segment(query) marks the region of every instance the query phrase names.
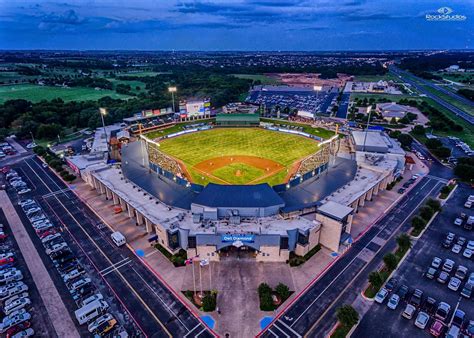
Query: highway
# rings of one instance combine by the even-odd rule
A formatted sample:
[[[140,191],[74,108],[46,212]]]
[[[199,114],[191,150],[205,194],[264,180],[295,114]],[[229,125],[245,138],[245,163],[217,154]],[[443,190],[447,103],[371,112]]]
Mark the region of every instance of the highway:
[[[401,77],[405,82],[409,84],[415,88],[421,93],[432,99],[437,103],[449,110],[454,114],[460,117],[469,123],[474,125],[474,116],[471,115],[439,97],[439,96],[433,94],[427,90],[420,84],[412,79],[415,78],[424,85],[428,86],[436,90],[441,91],[445,94],[450,96],[454,99],[463,101],[467,100],[470,105],[474,106],[472,102],[466,99],[462,98],[458,95],[444,89],[441,89],[433,85],[427,81],[417,77],[413,75],[394,66],[390,66],[390,71],[396,75]]]
[[[361,238],[356,241],[348,251],[337,259],[329,269],[311,285],[273,321],[261,335],[263,337],[324,337],[336,322],[336,309],[343,304],[352,302],[366,283],[368,274],[382,261],[383,255],[395,247],[397,234],[407,231],[410,226],[409,220],[417,209],[428,196],[435,196],[443,185],[444,180],[432,176],[422,178],[418,184],[401,199],[397,205],[374,224]],[[380,240],[386,240],[385,245],[380,245]]]
[[[49,215],[61,223],[83,253],[91,262],[103,282],[108,285],[112,292],[124,307],[144,334],[149,337],[214,337],[211,331],[180,301],[175,293],[170,289],[145,266],[135,254],[125,247],[120,248],[113,244],[110,238],[110,228],[101,225],[101,220],[57,177],[48,169],[43,168],[39,159],[35,157],[23,161],[17,165],[27,176],[34,188],[34,198],[38,200]]]

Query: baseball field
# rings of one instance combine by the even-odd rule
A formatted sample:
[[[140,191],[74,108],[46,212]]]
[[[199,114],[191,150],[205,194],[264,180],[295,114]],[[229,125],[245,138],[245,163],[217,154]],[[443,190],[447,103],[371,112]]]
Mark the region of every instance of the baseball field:
[[[303,159],[319,150],[317,141],[300,136],[257,128],[234,128],[224,129],[218,128],[185,135],[160,141],[160,150],[178,160],[186,175],[192,182],[205,185],[210,182],[222,184],[248,184],[267,183],[271,185],[286,183],[290,176],[297,170],[299,162]]]

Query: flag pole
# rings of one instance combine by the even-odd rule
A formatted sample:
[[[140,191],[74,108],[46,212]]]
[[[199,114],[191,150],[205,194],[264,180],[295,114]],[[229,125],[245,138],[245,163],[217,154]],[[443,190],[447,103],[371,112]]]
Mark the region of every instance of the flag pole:
[[[200,295],[202,299],[203,296],[202,281],[201,265],[199,263],[199,270],[200,286]]]
[[[210,281],[209,290],[212,291],[212,268],[211,261],[209,261],[209,275]]]
[[[192,269],[193,281],[194,295],[196,294],[196,290],[195,275],[194,265],[194,261],[192,261]]]

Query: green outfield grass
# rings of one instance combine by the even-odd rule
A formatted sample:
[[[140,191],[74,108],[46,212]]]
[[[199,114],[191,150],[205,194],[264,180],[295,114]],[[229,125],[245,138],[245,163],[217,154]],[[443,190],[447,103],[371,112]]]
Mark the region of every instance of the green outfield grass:
[[[244,173],[240,176],[234,175],[238,169],[234,164],[215,170],[212,174],[232,184],[239,184],[255,180],[259,183],[267,182],[271,185],[283,183],[287,170],[297,161],[319,150],[318,142],[304,137],[256,128],[219,128],[185,135],[174,138],[162,140],[160,144],[160,150],[184,162],[195,183],[204,184],[211,182],[222,183],[212,178],[207,178],[192,167],[203,161],[224,156],[253,156],[272,160],[286,167],[274,175],[260,180],[257,179],[265,174],[262,169],[256,168],[249,169],[247,164],[242,165],[240,169]]]
[[[60,98],[65,101],[76,101],[97,100],[105,96],[109,96],[115,99],[127,99],[132,96],[118,94],[114,91],[110,90],[96,90],[93,88],[87,88],[77,87],[69,88],[25,84],[21,85],[16,85],[0,86],[0,104],[8,100],[17,99],[24,99],[35,103],[44,100],[51,100],[56,98]]]

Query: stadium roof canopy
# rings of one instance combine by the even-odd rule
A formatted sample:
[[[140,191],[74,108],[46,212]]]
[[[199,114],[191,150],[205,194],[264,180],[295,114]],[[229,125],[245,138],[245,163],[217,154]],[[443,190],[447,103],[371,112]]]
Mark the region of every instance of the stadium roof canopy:
[[[268,184],[248,185],[222,185],[211,183],[209,183],[197,197],[193,201],[193,203],[210,207],[229,207],[233,208],[258,207],[266,207],[278,205],[284,206],[285,202],[281,198]]]

